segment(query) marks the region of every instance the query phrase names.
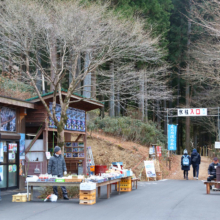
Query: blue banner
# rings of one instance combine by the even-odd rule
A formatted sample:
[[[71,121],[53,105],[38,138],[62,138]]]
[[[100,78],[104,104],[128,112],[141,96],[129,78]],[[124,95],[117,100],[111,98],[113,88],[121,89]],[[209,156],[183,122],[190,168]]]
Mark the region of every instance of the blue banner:
[[[177,125],[168,125],[168,150],[175,151],[176,151],[177,145]]]

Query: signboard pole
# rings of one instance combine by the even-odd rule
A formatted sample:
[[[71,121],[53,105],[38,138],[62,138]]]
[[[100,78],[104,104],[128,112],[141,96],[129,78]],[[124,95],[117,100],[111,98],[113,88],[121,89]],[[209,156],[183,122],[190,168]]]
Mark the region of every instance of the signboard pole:
[[[218,108],[218,139],[220,142],[220,134],[219,121],[219,106]]]

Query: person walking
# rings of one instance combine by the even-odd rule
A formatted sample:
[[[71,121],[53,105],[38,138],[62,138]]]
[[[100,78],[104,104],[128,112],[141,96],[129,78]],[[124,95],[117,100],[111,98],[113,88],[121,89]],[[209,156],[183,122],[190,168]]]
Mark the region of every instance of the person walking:
[[[184,153],[184,154],[181,159],[181,168],[184,172],[183,171],[184,179],[188,180],[188,171],[190,170],[191,160],[190,156],[189,156],[187,151],[185,148]]]
[[[191,155],[191,162],[193,170],[193,178],[198,180],[199,172],[199,168],[201,161],[201,157],[200,155],[194,147],[192,154]]]
[[[63,173],[65,175],[67,174],[67,170],[65,161],[62,155],[61,148],[59,146],[55,146],[54,150],[54,154],[50,159],[48,165],[48,174],[57,175],[59,177],[63,177]],[[62,189],[63,197],[65,200],[69,200],[68,195],[67,197],[67,192],[66,187],[62,186],[61,189]],[[58,193],[57,186],[54,186],[53,188],[54,194],[58,196]]]

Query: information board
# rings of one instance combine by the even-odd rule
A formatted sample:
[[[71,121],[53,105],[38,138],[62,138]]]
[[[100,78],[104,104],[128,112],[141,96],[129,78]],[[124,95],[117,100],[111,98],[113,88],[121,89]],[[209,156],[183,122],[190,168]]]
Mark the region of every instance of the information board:
[[[155,166],[154,165],[154,161],[144,161],[145,168],[146,174],[146,175],[148,178],[152,177],[156,177]]]

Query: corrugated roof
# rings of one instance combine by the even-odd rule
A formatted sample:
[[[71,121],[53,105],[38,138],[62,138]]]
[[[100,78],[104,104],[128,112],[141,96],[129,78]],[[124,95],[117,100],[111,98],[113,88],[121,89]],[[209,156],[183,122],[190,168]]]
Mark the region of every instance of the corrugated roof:
[[[97,102],[103,104],[105,103],[103,102],[102,102],[89,98],[87,98],[77,93],[73,93],[73,95],[86,99]],[[25,100],[27,101],[31,101],[35,99],[39,98],[39,96],[34,96],[36,97],[33,97]],[[47,92],[49,93],[42,94],[41,97],[43,97],[53,94],[53,92]],[[63,89],[60,90],[63,92],[67,92],[67,90]]]

